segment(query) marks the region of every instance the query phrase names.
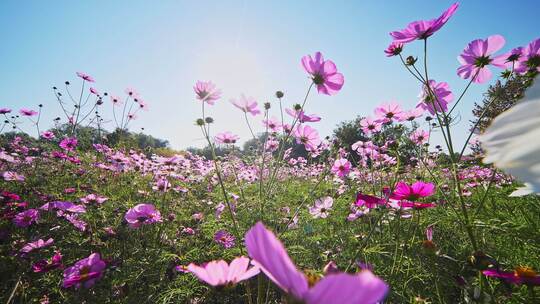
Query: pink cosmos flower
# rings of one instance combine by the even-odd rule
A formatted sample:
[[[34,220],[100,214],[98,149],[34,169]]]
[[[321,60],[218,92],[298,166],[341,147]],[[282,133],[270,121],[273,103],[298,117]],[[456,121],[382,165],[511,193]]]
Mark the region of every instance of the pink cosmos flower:
[[[39,217],[39,211],[36,209],[28,209],[28,210],[21,212],[16,215],[15,216],[12,221],[18,227],[27,227],[38,221]]]
[[[310,54],[302,57],[301,62],[306,72],[308,72],[312,77],[313,82],[317,87],[318,92],[327,95],[335,95],[342,87],[344,83],[344,78],[342,74],[337,72],[337,68],[333,61],[329,60],[324,60],[323,56],[320,52],[316,52],[313,59]]]
[[[389,102],[391,103],[384,103],[377,107],[374,112],[377,120],[383,123],[388,123],[393,122],[391,121],[395,119],[398,120],[402,114],[403,111],[401,107],[398,103],[394,102]]]
[[[214,237],[214,241],[221,245],[225,248],[227,249],[231,248],[235,246],[235,237],[231,234],[225,230],[220,230],[215,233]]]
[[[4,114],[4,115],[12,112],[12,110],[8,108],[0,108],[0,114]]]
[[[304,111],[300,110],[295,110],[286,108],[285,111],[286,113],[295,119],[297,119],[300,123],[313,122],[317,122],[321,120],[321,117],[318,116],[314,114],[310,114],[310,115],[304,113]]]
[[[59,146],[66,151],[73,151],[76,147],[78,143],[78,142],[77,138],[73,137],[66,137],[68,138],[64,138],[60,143]]]
[[[86,74],[82,72],[76,72],[76,75],[86,81],[91,82],[95,82],[95,81],[91,76]]]
[[[139,95],[137,91],[133,88],[129,87],[125,89],[125,93],[129,96],[133,98],[137,98],[138,94]]]
[[[438,83],[433,80],[429,80],[429,89],[425,84],[419,96],[420,100],[416,107],[427,111],[434,115],[438,112],[446,112],[448,109],[448,104],[452,102],[453,98],[453,94],[450,90],[449,85],[445,82],[440,82]]]
[[[86,196],[79,200],[85,204],[96,204],[100,205],[104,203],[104,202],[108,200],[108,198],[106,197],[95,194],[90,194]]]
[[[264,120],[262,122],[265,127],[269,128],[271,132],[278,132],[280,131],[282,127],[280,122],[274,117],[272,117],[272,118]]]
[[[410,111],[405,111],[400,114],[399,119],[401,121],[413,121],[417,118],[422,117],[424,113],[424,109],[420,107],[416,107],[418,108],[411,109]]]
[[[416,129],[410,136],[410,138],[412,142],[418,145],[422,145],[423,144],[429,140],[429,132],[426,131],[421,129]]]
[[[332,208],[333,204],[333,199],[330,197],[325,197],[316,200],[313,206],[309,207],[309,212],[313,217],[314,218],[327,218],[329,214],[329,212]]]
[[[20,109],[19,113],[23,116],[31,117],[36,115],[39,113],[35,111],[30,109],[26,109],[22,108],[24,109]]]
[[[57,250],[50,260],[43,259],[38,261],[32,265],[32,271],[36,273],[47,272],[54,269],[62,267],[62,256],[60,252],[58,251]]]
[[[507,282],[507,283],[519,285],[523,284],[531,286],[540,286],[540,277],[531,267],[521,267],[517,267],[514,271],[507,272],[497,269],[484,270],[483,273],[485,275],[491,277],[499,278]]]
[[[250,260],[246,257],[242,256],[236,258],[229,264],[222,260],[210,262],[200,266],[191,263],[187,266],[187,270],[197,276],[201,280],[212,286],[233,285],[257,275],[261,270],[256,266],[249,267]]]
[[[114,106],[119,106],[123,104],[122,100],[116,95],[112,95],[111,94],[110,99]]]
[[[5,181],[17,181],[21,182],[26,180],[25,176],[16,172],[12,171],[4,171],[2,174],[2,176]]]
[[[35,250],[46,247],[52,244],[55,241],[51,238],[50,238],[46,241],[45,241],[42,239],[36,240],[38,241],[28,243],[23,246],[20,250],[21,253],[27,254],[34,250]]]
[[[243,111],[245,113],[249,113],[254,116],[255,116],[261,113],[259,109],[257,109],[257,103],[253,97],[247,97],[243,94],[242,94],[239,99],[231,99],[231,103],[236,107]]]
[[[429,197],[435,193],[435,185],[432,183],[427,183],[420,181],[415,182],[414,184],[410,185],[402,181],[397,183],[394,191],[391,195],[391,199],[401,200],[414,201],[424,197]]]
[[[380,131],[382,127],[381,123],[377,120],[375,120],[370,116],[369,116],[360,120],[360,126],[365,135],[370,135]]]
[[[397,56],[398,55],[402,52],[404,44],[400,42],[393,41],[384,51],[385,52],[387,57]]]
[[[81,285],[85,288],[89,288],[93,286],[97,280],[101,278],[104,270],[106,266],[105,262],[101,259],[99,253],[92,253],[91,255],[77,262],[72,266],[67,268],[64,272],[64,277],[62,287],[67,288],[74,286],[78,289]]]
[[[152,224],[158,222],[162,222],[161,213],[156,209],[154,205],[150,204],[138,204],[132,208],[127,211],[124,217],[128,224],[132,228],[138,228],[144,224]]]
[[[196,98],[201,101],[204,102],[208,103],[210,105],[214,105],[217,100],[221,97],[221,90],[217,89],[215,84],[210,81],[197,81],[195,87],[194,85],[194,90],[196,94]]]
[[[343,177],[348,175],[351,170],[352,165],[351,164],[346,158],[342,158],[335,160],[335,161],[330,171],[340,177]]]
[[[416,21],[409,23],[406,28],[398,31],[391,32],[390,34],[393,38],[395,42],[407,43],[415,40],[419,40],[426,39],[442,28],[449,19],[450,19],[457,9],[459,5],[458,3],[454,3],[440,16],[436,19]]]
[[[91,92],[89,93],[96,95],[100,95],[98,90],[96,88],[92,87],[91,86],[89,90]]]
[[[52,201],[54,202],[50,202],[43,205],[38,209],[46,211],[58,210],[74,213],[85,213],[86,211],[86,207],[82,205],[77,205],[67,201]]]
[[[530,70],[540,72],[540,38],[538,38],[529,43],[527,46],[522,49],[522,52],[517,66],[516,71],[522,73],[526,72]]]
[[[41,137],[45,139],[50,140],[54,139],[55,137],[54,133],[50,131],[45,131],[41,133]]]
[[[308,151],[312,151],[316,149],[321,143],[318,132],[313,128],[307,125],[299,125],[294,131],[294,135],[298,144],[303,144]]]
[[[225,132],[221,133],[220,133],[215,136],[215,141],[220,144],[234,144],[239,138],[238,136],[228,131]]]
[[[360,303],[373,304],[383,300],[388,290],[388,286],[380,279],[366,269],[357,274],[337,273],[327,275],[313,286],[310,287],[306,276],[298,270],[288,255],[286,249],[273,233],[266,228],[262,223],[258,222],[246,233],[245,240],[248,253],[264,273],[280,288],[297,300],[307,304],[318,304],[329,303],[352,304]]]
[[[143,100],[139,98],[137,102],[139,106],[139,110],[140,109],[144,111],[148,111],[149,107],[147,103]]]
[[[467,79],[474,77],[472,81],[476,83],[483,83],[491,79],[492,73],[488,66],[493,65],[500,68],[506,68],[506,58],[505,54],[498,56],[493,56],[493,54],[502,48],[505,43],[505,39],[500,35],[493,35],[484,40],[480,39],[474,40],[463,50],[462,54],[458,57],[458,61],[462,64],[457,70],[457,74],[463,79]]]

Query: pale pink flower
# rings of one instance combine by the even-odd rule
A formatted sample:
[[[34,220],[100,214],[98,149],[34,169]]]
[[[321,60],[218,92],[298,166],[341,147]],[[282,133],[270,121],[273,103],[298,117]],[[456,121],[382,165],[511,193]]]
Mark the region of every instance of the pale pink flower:
[[[312,151],[316,149],[321,143],[318,132],[313,128],[307,125],[299,125],[294,131],[294,135],[298,144],[303,144],[308,151]]]
[[[372,134],[380,131],[382,127],[381,123],[377,120],[375,120],[370,116],[369,116],[360,120],[360,126],[362,130],[366,135],[370,135]]]
[[[418,145],[422,145],[423,144],[429,140],[429,132],[426,131],[421,129],[418,129],[414,131],[410,136],[411,141]]]
[[[332,208],[333,204],[333,199],[330,197],[325,197],[316,200],[313,206],[309,207],[309,212],[313,217],[314,218],[327,218],[329,214],[329,212]]]
[[[81,78],[85,81],[91,82],[95,82],[95,81],[90,75],[86,74],[83,72],[76,72],[76,75]]]
[[[376,108],[374,112],[377,120],[383,123],[389,123],[393,121],[394,120],[399,120],[400,116],[401,116],[403,111],[401,107],[398,103],[394,102],[389,102],[391,103],[384,103],[380,105]]]
[[[213,82],[209,81],[197,81],[194,87],[193,88],[196,94],[197,99],[210,105],[214,105],[217,100],[221,97],[221,92],[220,90],[216,88],[216,86]]]
[[[340,177],[342,177],[347,176],[347,175],[350,171],[352,166],[350,162],[345,158],[336,159],[330,171]]]
[[[249,113],[254,116],[255,116],[261,113],[259,109],[257,107],[257,103],[253,97],[247,97],[243,94],[242,94],[239,99],[231,99],[231,103],[236,107],[241,110],[245,113]]]
[[[247,257],[242,256],[236,258],[229,264],[222,260],[216,261],[212,261],[200,266],[191,263],[187,266],[187,270],[192,273],[200,279],[212,286],[233,285],[257,275],[260,271],[259,267],[255,266],[249,267],[250,261]]]
[[[239,138],[238,136],[228,131],[217,134],[215,137],[215,141],[220,144],[234,144]]]

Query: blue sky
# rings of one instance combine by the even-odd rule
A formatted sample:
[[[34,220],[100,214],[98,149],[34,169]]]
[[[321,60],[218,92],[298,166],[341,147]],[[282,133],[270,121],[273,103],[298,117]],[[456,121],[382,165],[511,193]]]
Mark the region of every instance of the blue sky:
[[[402,28],[410,21],[435,18],[450,5],[452,1],[148,1],[5,1],[0,1],[0,35],[3,41],[0,50],[0,107],[31,108],[44,103],[44,126],[61,113],[51,90],[52,85],[61,86],[66,79],[76,83],[75,71],[84,71],[96,79],[95,88],[120,95],[127,86],[135,87],[151,107],[132,126],[133,131],[145,126],[145,132],[169,140],[173,148],[204,145],[199,129],[194,126],[194,120],[200,116],[200,104],[194,100],[192,87],[196,80],[213,80],[223,91],[223,98],[209,113],[216,121],[214,130],[232,131],[245,139],[250,138],[241,113],[227,101],[243,93],[255,97],[259,102],[273,101],[272,115],[278,115],[274,94],[276,90],[285,91],[285,104],[291,105],[300,101],[310,83],[300,65],[301,56],[319,51],[334,62],[345,77],[345,85],[340,93],[333,97],[312,94],[307,105],[307,113],[319,113],[324,119],[316,126],[322,136],[329,134],[338,122],[371,113],[380,102],[395,100],[410,108],[416,104],[420,87],[407,73],[396,58],[386,58],[382,52],[391,40],[387,32]],[[430,39],[430,76],[438,81],[446,81],[457,95],[468,83],[456,76],[457,56],[469,41],[495,34],[502,34],[508,40],[504,50],[523,45],[540,36],[540,22],[537,17],[538,1],[463,1],[457,12],[444,28]],[[473,102],[480,100],[487,85],[476,85],[471,89],[460,107],[461,125],[455,129],[457,141],[464,141]],[[416,42],[404,50],[404,55],[420,55],[421,43]],[[257,118],[253,123],[256,129],[263,131]]]

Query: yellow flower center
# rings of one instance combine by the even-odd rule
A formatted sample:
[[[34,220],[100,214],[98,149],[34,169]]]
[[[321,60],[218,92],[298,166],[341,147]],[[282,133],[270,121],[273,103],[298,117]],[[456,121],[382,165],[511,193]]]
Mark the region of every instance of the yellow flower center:
[[[519,266],[518,268],[517,266],[514,272],[514,275],[518,277],[522,277],[531,278],[536,276],[537,274],[531,267],[525,266]]]

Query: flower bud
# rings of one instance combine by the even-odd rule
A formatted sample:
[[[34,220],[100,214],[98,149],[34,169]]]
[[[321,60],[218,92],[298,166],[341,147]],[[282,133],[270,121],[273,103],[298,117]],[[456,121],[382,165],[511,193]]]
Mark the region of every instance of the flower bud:
[[[206,117],[205,120],[206,123],[209,124],[213,123],[214,121],[214,119],[210,117]]]
[[[417,60],[418,59],[412,56],[408,56],[406,59],[406,64],[411,66],[415,64]]]
[[[196,125],[200,126],[204,126],[205,125],[205,121],[201,118],[200,118],[196,120]]]
[[[281,91],[277,91],[275,94],[277,98],[282,98],[284,95],[285,94]]]
[[[271,107],[270,103],[269,102],[265,102],[267,103],[264,103],[264,106],[265,110],[269,110]]]

